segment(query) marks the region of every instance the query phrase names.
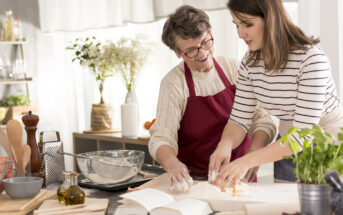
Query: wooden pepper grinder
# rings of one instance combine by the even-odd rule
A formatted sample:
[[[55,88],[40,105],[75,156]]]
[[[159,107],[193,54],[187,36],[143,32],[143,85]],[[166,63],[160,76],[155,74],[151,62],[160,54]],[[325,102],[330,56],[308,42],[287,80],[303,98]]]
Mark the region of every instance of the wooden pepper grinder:
[[[30,146],[31,150],[31,175],[34,176],[38,177],[42,177],[42,174],[40,173],[41,163],[40,152],[37,144],[36,137],[37,123],[38,125],[39,117],[36,115],[32,114],[32,111],[29,111],[29,114],[22,116],[22,120],[25,126],[25,129],[27,133],[27,144]]]

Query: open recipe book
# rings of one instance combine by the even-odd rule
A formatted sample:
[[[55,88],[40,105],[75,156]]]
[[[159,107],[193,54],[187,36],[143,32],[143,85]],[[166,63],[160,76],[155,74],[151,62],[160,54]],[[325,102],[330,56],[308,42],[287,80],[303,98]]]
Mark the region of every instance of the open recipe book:
[[[188,199],[176,200],[170,195],[162,191],[155,189],[149,188],[144,189],[128,193],[121,195],[124,205],[117,208],[117,209],[114,215],[145,215],[149,213],[152,215],[195,215],[193,214],[202,215],[207,215],[213,212],[208,203],[204,201],[193,199]]]

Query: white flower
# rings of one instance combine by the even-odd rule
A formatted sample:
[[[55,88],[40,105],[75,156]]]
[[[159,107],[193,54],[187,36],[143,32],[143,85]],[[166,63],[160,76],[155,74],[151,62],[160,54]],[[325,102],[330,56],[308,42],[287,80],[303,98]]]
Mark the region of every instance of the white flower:
[[[98,48],[94,46],[90,46],[88,50],[87,49],[87,53],[90,58],[94,58],[99,56],[100,54],[99,50]]]

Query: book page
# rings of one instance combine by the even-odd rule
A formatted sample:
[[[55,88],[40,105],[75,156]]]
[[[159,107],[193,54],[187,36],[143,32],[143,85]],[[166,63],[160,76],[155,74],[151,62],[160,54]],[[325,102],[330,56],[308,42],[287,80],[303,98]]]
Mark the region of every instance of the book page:
[[[136,204],[134,205],[121,205],[116,208],[114,214],[112,215],[148,215],[148,211],[140,205]]]
[[[171,203],[175,201],[175,199],[171,196],[164,192],[154,189],[150,188],[146,188],[146,189],[141,190],[128,193],[121,195],[122,198],[131,200],[136,202],[144,207],[147,211],[151,211],[153,209],[157,207],[166,205]]]
[[[204,201],[193,199],[182,199],[167,205],[153,209],[150,213],[152,215],[172,215],[176,214],[183,215],[195,215],[193,214],[202,215],[207,215],[213,212],[208,203]]]

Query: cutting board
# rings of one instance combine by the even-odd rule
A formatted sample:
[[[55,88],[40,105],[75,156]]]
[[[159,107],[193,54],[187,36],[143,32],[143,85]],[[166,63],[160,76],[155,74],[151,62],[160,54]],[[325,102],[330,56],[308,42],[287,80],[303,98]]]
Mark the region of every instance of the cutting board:
[[[44,201],[42,205],[38,209],[34,211],[34,215],[43,214],[41,215],[64,214],[62,215],[69,214],[79,214],[100,215],[104,215],[108,206],[109,200],[109,199],[90,198],[86,198],[85,202],[86,203],[77,205],[69,206],[65,206],[64,204],[60,204],[57,199],[53,200],[48,200]]]
[[[4,194],[0,195],[0,215],[24,215],[35,209],[45,200],[53,198],[56,198],[56,191],[48,191],[45,189],[41,189],[41,190],[35,197],[27,199],[15,199],[13,200],[8,196]]]
[[[248,186],[251,187],[248,194],[240,196],[232,196],[232,195],[221,191],[216,187],[205,181],[195,181],[191,188],[189,193],[175,194],[170,192],[169,190],[166,173],[139,187],[141,188],[145,188],[149,187],[157,189],[172,195],[176,200],[190,198],[203,200],[209,203],[213,210],[218,211],[244,211],[247,204],[272,204],[287,203],[299,205],[297,184],[293,183],[249,183]]]

